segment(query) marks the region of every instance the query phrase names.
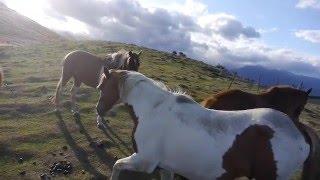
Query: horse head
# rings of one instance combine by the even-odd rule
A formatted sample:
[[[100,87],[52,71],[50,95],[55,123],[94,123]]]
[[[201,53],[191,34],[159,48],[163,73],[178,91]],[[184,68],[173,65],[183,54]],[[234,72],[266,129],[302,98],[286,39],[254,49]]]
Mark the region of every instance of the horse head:
[[[283,112],[290,116],[294,121],[298,121],[299,116],[303,110],[307,102],[309,94],[311,93],[312,89],[310,89],[307,91],[305,91],[297,89],[287,86],[276,86],[268,89],[267,92],[269,100],[269,101],[272,107],[270,108],[274,108]]]
[[[128,57],[126,63],[125,61],[124,69],[134,71],[138,71],[140,64],[140,56],[142,52],[143,51],[141,51],[137,53],[135,53],[131,51],[128,52]]]
[[[110,70],[106,67],[104,67],[104,72],[97,87],[100,91],[100,95],[97,106],[97,111],[100,116],[104,116],[104,114],[110,110],[115,105],[119,103],[120,99],[120,87],[124,80],[126,76],[126,71],[116,70]]]

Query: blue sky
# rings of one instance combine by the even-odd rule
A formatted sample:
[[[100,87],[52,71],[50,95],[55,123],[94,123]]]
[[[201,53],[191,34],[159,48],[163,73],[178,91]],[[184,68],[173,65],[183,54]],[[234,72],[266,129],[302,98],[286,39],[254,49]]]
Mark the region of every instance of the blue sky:
[[[30,0],[26,1],[16,0],[0,0],[9,7],[43,25],[61,34],[76,37],[131,43],[170,52],[174,50],[185,52],[188,56],[205,62],[212,65],[221,64],[231,68],[236,68],[251,65],[259,65],[267,68],[283,70],[314,77],[320,77],[320,0],[284,0],[280,1],[272,0],[267,1],[231,0],[163,0],[159,1],[143,0]]]
[[[296,7],[297,1],[295,0],[272,0],[264,1],[260,0],[256,1],[248,0],[240,0],[236,1],[232,0],[226,0],[222,1],[216,0],[207,0],[203,2],[208,5],[209,12],[224,12],[236,16],[239,20],[245,24],[248,24],[259,29],[271,29],[276,28],[277,30],[271,33],[266,33],[262,35],[262,39],[267,43],[273,46],[280,47],[286,47],[295,49],[295,50],[316,55],[320,55],[320,44],[311,43],[299,38],[295,37],[294,31],[301,29],[320,29],[320,9],[308,8],[301,9]]]

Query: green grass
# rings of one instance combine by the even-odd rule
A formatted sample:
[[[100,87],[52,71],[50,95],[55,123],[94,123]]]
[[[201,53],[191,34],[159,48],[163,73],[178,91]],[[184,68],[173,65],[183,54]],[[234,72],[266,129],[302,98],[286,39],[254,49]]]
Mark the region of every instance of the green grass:
[[[141,59],[142,63],[140,71],[146,75],[157,80],[161,80],[171,88],[181,88],[199,102],[210,95],[222,90],[226,90],[230,82],[230,78],[220,77],[218,73],[203,63],[188,59],[171,58],[170,54],[127,44],[91,41],[81,42],[72,42],[65,41],[55,44],[45,44],[20,47],[1,47],[0,51],[5,54],[0,60],[0,64],[5,72],[6,82],[10,87],[0,89],[0,179],[17,179],[19,171],[26,171],[26,178],[30,179],[39,178],[40,174],[47,173],[50,165],[54,162],[65,158],[73,163],[75,169],[72,175],[67,178],[85,179],[109,176],[114,162],[114,155],[120,158],[132,154],[131,139],[132,121],[125,108],[120,108],[116,117],[110,117],[107,131],[102,131],[96,127],[95,114],[95,107],[98,97],[97,89],[82,86],[80,94],[86,94],[86,98],[80,98],[79,103],[81,115],[80,119],[73,117],[67,105],[60,118],[53,111],[54,107],[50,103],[50,99],[54,93],[55,87],[60,76],[61,68],[61,61],[68,52],[78,49],[89,51],[102,57],[107,53],[114,52],[121,49],[132,50],[144,50]],[[307,104],[301,120],[314,127],[319,133],[320,129],[320,107],[319,103],[314,102]],[[241,81],[236,81],[231,88],[237,88],[251,92],[257,92],[257,87]],[[108,144],[105,149],[94,148],[91,144],[101,140]],[[25,158],[23,163],[18,163],[19,156]],[[69,146],[67,151],[61,150],[64,145]],[[70,99],[66,94],[63,99]],[[70,82],[66,89],[70,89]],[[62,151],[64,155],[58,155]],[[61,180],[66,177],[60,176]]]

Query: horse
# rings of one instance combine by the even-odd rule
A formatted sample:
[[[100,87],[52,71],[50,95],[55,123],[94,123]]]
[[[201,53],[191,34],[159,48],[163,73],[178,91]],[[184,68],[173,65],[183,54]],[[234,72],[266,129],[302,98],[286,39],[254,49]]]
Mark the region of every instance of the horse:
[[[317,154],[320,148],[319,145],[320,140],[315,131],[311,128],[305,125],[299,121],[299,117],[307,102],[308,97],[312,90],[312,88],[306,91],[304,91],[287,86],[275,86],[271,87],[264,92],[257,95],[242,91],[237,89],[225,91],[217,94],[205,99],[200,103],[205,107],[210,109],[223,110],[244,110],[258,108],[270,108],[275,109],[284,113],[288,115],[297,127],[303,134],[306,140],[310,146],[311,150],[307,160],[304,165],[304,170],[302,175],[302,179],[317,179],[316,177],[317,171],[319,171],[318,159]]]
[[[286,114],[295,122],[299,122],[299,117],[305,106],[307,102],[308,97],[312,90],[312,88],[306,91],[304,91],[287,86],[274,86],[259,94],[254,94],[235,89],[222,92],[205,99],[201,103],[204,107],[212,109],[221,110],[241,110],[259,108],[270,108],[275,109],[282,112]]]
[[[52,100],[56,107],[57,111],[61,111],[59,110],[60,104],[59,97],[61,92],[63,88],[69,80],[73,77],[74,81],[73,87],[71,89],[71,109],[73,113],[77,114],[78,110],[76,107],[76,94],[79,88],[82,83],[90,87],[95,88],[98,84],[100,75],[103,71],[103,67],[107,66],[105,67],[116,69],[123,69],[137,71],[140,65],[140,61],[139,57],[142,51],[135,53],[131,51],[127,52],[128,51],[121,50],[115,53],[109,54],[104,59],[85,51],[76,50],[71,52],[66,55],[62,63],[62,71],[60,79],[57,85],[55,95]]]
[[[165,85],[151,79],[138,72],[119,70],[109,70],[105,68],[100,82],[97,87],[100,91],[100,96],[97,107],[108,111],[116,104],[123,103],[129,108],[129,112],[137,118],[137,126],[134,133],[137,151],[130,156],[116,161],[113,167],[111,179],[116,180],[122,170],[127,170],[151,173],[157,167],[162,168],[161,175],[163,179],[173,179],[173,172],[192,180],[197,179],[207,180],[216,179],[232,179],[243,176],[258,179],[287,179],[295,173],[303,164],[307,158],[310,148],[304,137],[287,115],[279,111],[268,108],[262,108],[238,111],[228,111],[214,110],[205,108],[183,93],[169,91]]]

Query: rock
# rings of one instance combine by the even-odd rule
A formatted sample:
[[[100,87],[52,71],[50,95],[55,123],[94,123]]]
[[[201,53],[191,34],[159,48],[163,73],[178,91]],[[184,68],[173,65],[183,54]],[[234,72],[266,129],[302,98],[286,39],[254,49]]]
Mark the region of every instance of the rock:
[[[26,171],[23,171],[19,172],[19,175],[24,176],[26,175]]]
[[[64,160],[65,161],[61,161],[53,163],[50,167],[50,174],[53,175],[62,174],[66,175],[71,174],[73,169],[72,166],[71,162]]]
[[[103,147],[104,149],[104,142],[102,141],[98,141],[96,144],[97,147],[102,149]]]
[[[18,161],[20,164],[23,163],[23,158],[21,156],[18,160]]]
[[[47,180],[52,179],[46,174],[41,174],[40,177],[41,180]]]

